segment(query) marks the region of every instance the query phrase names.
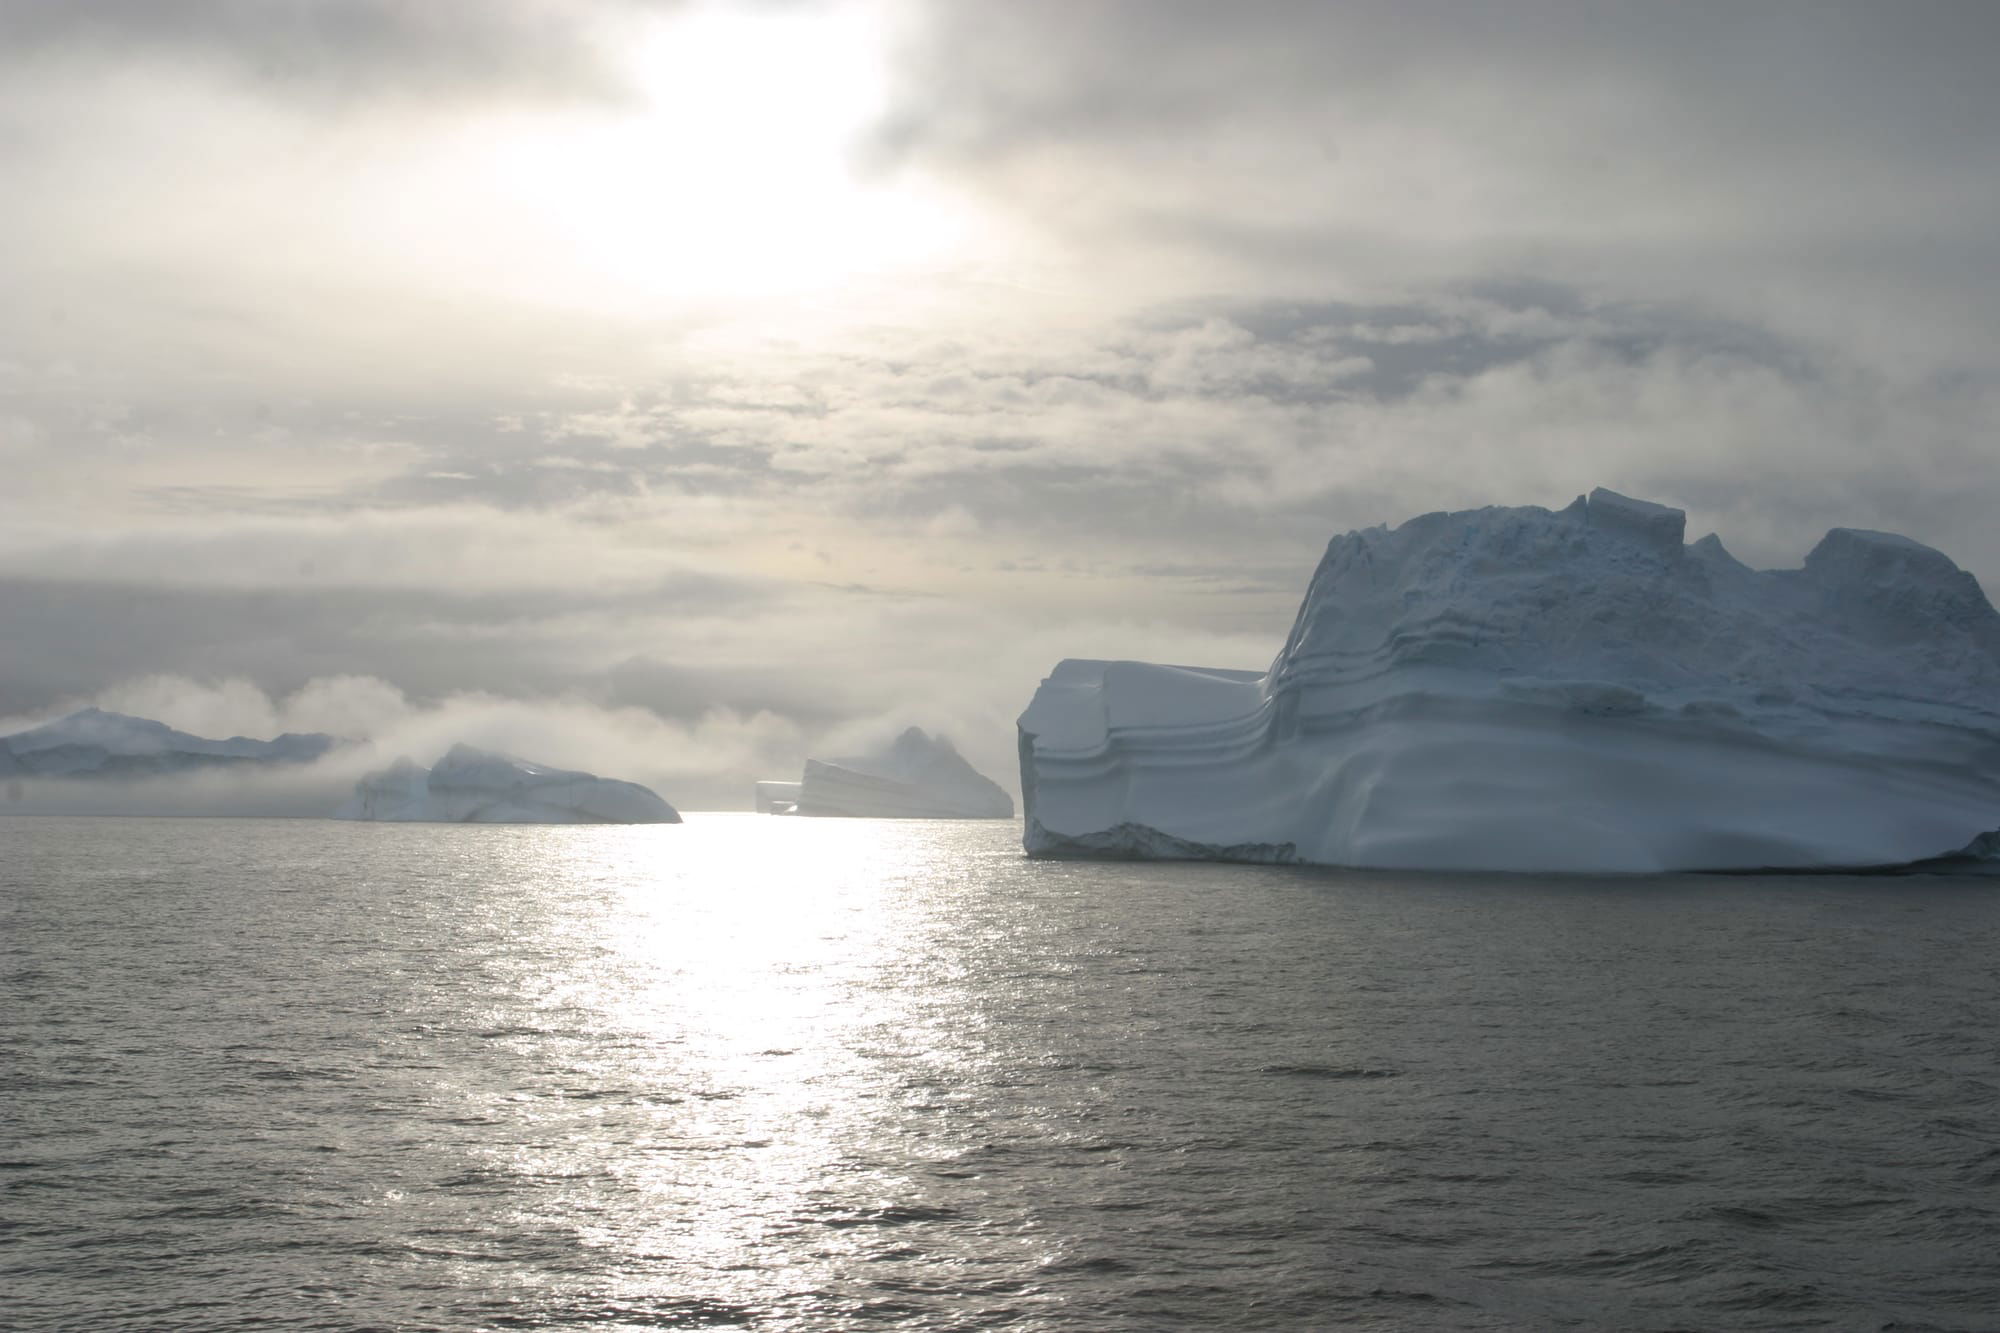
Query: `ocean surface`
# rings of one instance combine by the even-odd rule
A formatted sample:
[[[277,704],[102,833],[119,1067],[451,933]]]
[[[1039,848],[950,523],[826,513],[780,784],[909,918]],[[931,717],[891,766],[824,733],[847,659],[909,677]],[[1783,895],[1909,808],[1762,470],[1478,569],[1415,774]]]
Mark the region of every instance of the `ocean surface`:
[[[2000,885],[1943,880],[1447,877],[1241,867],[1026,862],[1015,825],[693,816],[681,827],[549,829],[186,819],[0,818],[0,1325],[11,1330],[200,1329],[1992,1329],[2000,1326]]]

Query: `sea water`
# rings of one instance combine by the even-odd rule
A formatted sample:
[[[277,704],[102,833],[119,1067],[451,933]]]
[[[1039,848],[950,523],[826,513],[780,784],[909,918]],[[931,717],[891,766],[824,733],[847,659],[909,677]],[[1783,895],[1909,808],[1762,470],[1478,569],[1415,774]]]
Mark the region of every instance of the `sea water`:
[[[1015,825],[691,816],[683,827],[464,827],[216,820],[0,818],[0,1326],[39,1329],[537,1329],[1806,1328],[1989,1329],[2000,1325],[2000,900],[1992,882],[1692,877],[1616,879],[1394,875],[1206,865],[1027,862]]]

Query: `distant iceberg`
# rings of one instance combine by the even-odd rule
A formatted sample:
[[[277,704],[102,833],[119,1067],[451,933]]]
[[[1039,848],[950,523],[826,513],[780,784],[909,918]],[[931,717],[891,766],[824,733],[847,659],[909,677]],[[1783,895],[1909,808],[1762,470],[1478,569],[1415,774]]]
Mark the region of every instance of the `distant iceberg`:
[[[349,800],[333,816],[338,819],[413,822],[577,824],[582,823],[680,823],[680,814],[650,789],[634,783],[597,777],[587,773],[557,769],[458,743],[433,768],[426,769],[405,758],[360,780]]]
[[[776,814],[795,814],[802,784],[797,781],[771,780],[760,780],[754,783],[754,808],[757,813]]]
[[[79,710],[55,721],[0,738],[0,778],[133,779],[199,771],[248,770],[277,765],[304,765],[322,757],[338,744],[333,736],[317,733],[287,733],[269,741],[236,737],[218,741],[178,731],[161,722],[93,708]]]
[[[1797,570],[1756,572],[1733,559],[1714,535],[1684,546],[1684,513],[1599,489],[1557,513],[1533,506],[1439,513],[1334,538],[1314,575],[1289,638],[1267,672],[1231,671],[1112,661],[1063,660],[1042,684],[1018,723],[1029,855],[1194,858],[1441,870],[1631,872],[1690,870],[1991,869],[2000,851],[2000,809],[2000,618],[1973,577],[1937,551],[1900,535],[1835,528]]]
[[[794,813],[799,815],[898,818],[1007,819],[1014,816],[1013,800],[1003,789],[975,770],[946,739],[911,726],[885,749],[863,756],[806,761]]]

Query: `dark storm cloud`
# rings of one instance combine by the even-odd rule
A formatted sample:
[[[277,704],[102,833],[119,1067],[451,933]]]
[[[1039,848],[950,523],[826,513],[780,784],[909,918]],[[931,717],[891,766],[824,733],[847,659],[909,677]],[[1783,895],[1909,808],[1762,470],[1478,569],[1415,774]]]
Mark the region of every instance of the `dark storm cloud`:
[[[626,92],[604,57],[602,24],[678,7],[675,0],[348,0],[13,0],[0,9],[0,60],[21,61],[58,56],[150,56],[202,60],[276,90],[359,99],[486,95],[616,98]]]

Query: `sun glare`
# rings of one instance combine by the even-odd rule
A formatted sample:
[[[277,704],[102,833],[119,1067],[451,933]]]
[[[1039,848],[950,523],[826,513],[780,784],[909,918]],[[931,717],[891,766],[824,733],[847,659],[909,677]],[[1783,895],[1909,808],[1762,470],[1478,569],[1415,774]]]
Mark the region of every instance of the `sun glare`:
[[[664,23],[633,51],[633,73],[644,99],[641,107],[527,129],[496,144],[496,167],[508,194],[570,262],[629,300],[707,302],[814,294],[935,260],[954,241],[951,210],[907,182],[865,180],[855,166],[864,135],[883,111],[887,94],[883,27],[870,13],[850,7],[781,10],[702,6]]]

